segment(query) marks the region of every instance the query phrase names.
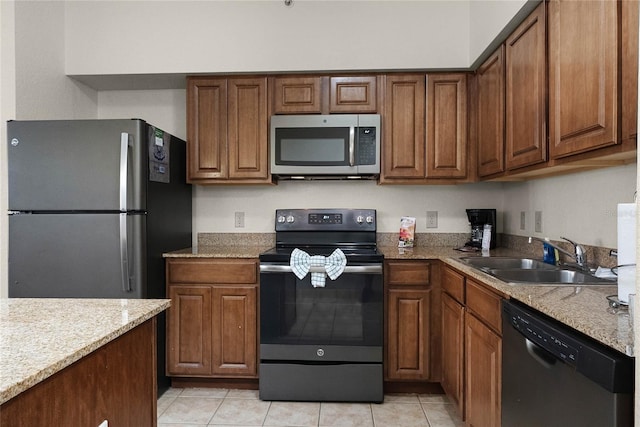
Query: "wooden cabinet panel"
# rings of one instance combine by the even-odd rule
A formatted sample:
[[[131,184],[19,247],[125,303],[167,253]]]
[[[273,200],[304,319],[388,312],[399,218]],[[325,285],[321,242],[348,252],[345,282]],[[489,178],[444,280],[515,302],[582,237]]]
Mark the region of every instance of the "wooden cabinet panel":
[[[381,181],[396,178],[425,178],[425,172],[425,79],[425,75],[386,75],[383,123],[383,134],[384,138]]]
[[[177,258],[169,261],[170,267],[167,274],[168,281],[171,283],[194,284],[252,284],[257,283],[259,263],[257,259],[185,259]]]
[[[510,170],[547,161],[546,116],[546,40],[545,3],[543,2],[535,10],[508,38],[506,42],[506,113],[505,159],[506,168]]]
[[[436,178],[464,178],[467,174],[467,78],[466,74],[433,74],[427,75],[427,100],[426,125],[427,167],[426,176]]]
[[[172,302],[167,317],[167,341],[168,345],[167,370],[169,375],[183,375],[206,376],[212,374],[212,336],[211,332],[212,316],[212,291],[210,286],[192,286],[174,285],[169,287],[168,295]]]
[[[399,285],[428,285],[430,280],[430,265],[428,262],[418,261],[388,261],[386,265],[387,269],[387,283],[392,286]]]
[[[179,377],[237,378],[257,378],[257,350],[258,340],[257,319],[258,259],[182,259],[167,259],[167,282],[168,294],[172,301],[167,318],[167,368],[169,375]]]
[[[464,367],[463,363],[464,359],[464,306],[459,303],[447,294],[442,294],[442,380],[441,385],[445,392],[453,401],[459,409],[460,414],[464,414],[464,398],[463,394],[464,388]]]
[[[639,2],[636,0],[624,0],[621,2],[622,48],[622,64],[621,68],[622,76],[622,140],[637,138],[637,119],[638,97],[638,56]]]
[[[281,114],[308,113],[321,113],[322,109],[322,101],[321,97],[322,83],[321,77],[276,77],[274,83],[274,114]]]
[[[353,76],[351,77],[330,77],[330,98],[329,113],[373,113],[377,112],[377,77],[373,76]]]
[[[466,283],[466,305],[467,309],[472,311],[476,316],[497,332],[501,334],[501,297],[480,284],[471,279],[467,278]]]
[[[465,276],[446,266],[443,269],[442,285],[442,289],[446,292],[457,301],[463,305],[465,301]]]
[[[188,176],[190,180],[217,178],[227,178],[227,79],[189,78],[187,81],[187,111],[188,123],[187,127],[188,153]]]
[[[188,182],[203,184],[240,183],[271,183],[268,160],[268,137],[267,78],[248,78],[226,79],[202,77],[188,77],[187,84]]]
[[[215,344],[213,348],[213,367],[212,371],[214,375],[223,375],[257,377],[257,318],[256,314],[257,302],[257,291],[255,286],[243,287],[223,286],[225,287],[213,287],[213,340]]]
[[[504,115],[505,111],[504,100],[504,44],[478,68],[476,76],[477,84],[477,133],[478,143],[477,150],[478,166],[478,175],[482,177],[499,173],[504,171]]]
[[[618,1],[593,1],[583,2],[551,0],[549,4],[549,146],[551,158],[558,158],[600,147],[615,144],[618,138],[618,38],[617,15]]]
[[[502,345],[501,338],[467,311],[465,315],[465,417],[466,425],[481,427],[499,427],[501,423],[501,367]]]
[[[257,178],[262,179],[269,179],[268,148],[267,83],[266,78],[256,78],[254,79],[230,79],[228,83],[228,130],[229,152],[229,179]]]
[[[400,380],[427,380],[430,374],[429,345],[430,332],[429,313],[431,290],[411,290],[389,289],[388,294],[388,315],[387,370],[387,379]]]

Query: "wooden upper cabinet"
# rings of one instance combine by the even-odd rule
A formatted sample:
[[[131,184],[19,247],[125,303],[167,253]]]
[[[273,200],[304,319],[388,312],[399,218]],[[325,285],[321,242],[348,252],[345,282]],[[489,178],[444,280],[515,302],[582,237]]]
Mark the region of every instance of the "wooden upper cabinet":
[[[478,68],[476,76],[477,84],[477,140],[478,175],[482,177],[503,172],[504,168],[504,116],[505,112],[504,95],[504,44],[492,55]]]
[[[426,158],[427,170],[426,176],[430,178],[464,178],[467,174],[467,74],[460,73],[458,74],[433,74],[427,75],[427,85],[426,138],[427,154]]]
[[[227,79],[197,78],[188,78],[187,83],[187,102],[188,178],[192,182],[202,179],[227,178]]]
[[[506,42],[506,78],[505,159],[506,169],[510,170],[547,161],[546,124],[546,38],[545,5],[543,1],[528,18],[510,35]]]
[[[621,138],[623,141],[628,139],[637,138],[637,119],[638,97],[638,41],[639,19],[639,4],[637,0],[622,0],[621,4],[622,12],[621,14],[622,32],[622,133]]]
[[[558,158],[614,144],[618,139],[618,39],[618,1],[563,1],[553,0],[548,3],[549,13],[549,146],[551,158]]]
[[[377,76],[353,76],[351,77],[330,77],[329,108],[330,113],[377,113]]]
[[[236,78],[228,79],[201,77],[197,78],[191,77],[187,79],[188,165],[188,182],[203,184],[238,183],[272,183],[268,167],[268,121],[267,78]]]
[[[274,114],[281,114],[312,113],[322,113],[322,79],[319,77],[276,77],[274,80],[274,90],[273,94],[274,102]]]
[[[425,75],[387,75],[385,86],[383,124],[383,138],[384,136],[381,182],[396,178],[425,178],[425,137],[424,133],[425,119]]]
[[[254,79],[230,79],[228,85],[228,128],[229,150],[229,179],[235,179],[256,178],[265,180],[269,179],[268,162],[268,130],[267,95],[267,78],[256,78]]]

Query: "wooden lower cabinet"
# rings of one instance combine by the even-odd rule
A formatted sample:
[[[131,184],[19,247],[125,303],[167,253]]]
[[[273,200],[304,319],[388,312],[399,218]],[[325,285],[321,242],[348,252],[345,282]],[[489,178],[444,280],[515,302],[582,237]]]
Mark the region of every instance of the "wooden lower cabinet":
[[[499,427],[501,423],[501,379],[502,349],[501,326],[501,302],[502,296],[463,274],[447,266],[443,266],[442,283],[442,379],[441,384],[446,393],[458,407],[466,425],[472,427]]]
[[[167,317],[167,372],[169,376],[208,378],[257,378],[257,277],[258,260],[218,259],[174,259],[167,262],[168,294],[172,301]]]
[[[430,324],[429,320],[431,295],[431,290],[409,290],[389,289],[388,294],[388,308],[387,312],[388,320],[387,367],[387,377],[396,380],[420,380],[429,378],[429,347],[428,342],[430,334]]]
[[[464,379],[463,375],[464,369],[464,306],[447,294],[443,292],[442,299],[442,326],[443,330],[442,334],[443,338],[442,347],[442,380],[441,385],[445,392],[457,406],[460,414],[464,414]]]
[[[211,375],[212,371],[212,290],[211,286],[201,285],[197,286],[183,285],[174,285],[169,287],[168,295],[171,300],[171,314],[168,318],[168,331],[169,341],[167,358],[168,362],[167,370],[169,375]]]
[[[439,266],[437,262],[421,260],[387,260],[385,264],[385,294],[386,298],[385,381],[427,381],[440,382],[440,315]]]
[[[501,423],[501,337],[489,328],[472,314],[465,312],[465,421],[468,426],[479,427],[499,427]]]

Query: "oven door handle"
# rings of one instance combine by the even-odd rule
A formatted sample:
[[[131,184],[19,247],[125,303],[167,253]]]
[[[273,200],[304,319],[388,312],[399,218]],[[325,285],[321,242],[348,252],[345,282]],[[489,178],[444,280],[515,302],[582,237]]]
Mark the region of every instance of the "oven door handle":
[[[349,274],[353,273],[358,274],[382,274],[383,270],[382,264],[369,264],[371,265],[353,266],[346,266],[342,274]],[[260,273],[293,273],[292,269],[290,265],[260,264]],[[310,272],[325,272],[324,267],[311,267]]]

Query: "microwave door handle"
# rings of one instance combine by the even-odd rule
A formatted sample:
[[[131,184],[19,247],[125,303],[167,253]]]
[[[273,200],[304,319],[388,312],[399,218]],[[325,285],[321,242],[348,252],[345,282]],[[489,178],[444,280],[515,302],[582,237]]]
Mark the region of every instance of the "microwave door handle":
[[[349,165],[352,167],[356,166],[355,165],[355,127],[351,125],[349,132]]]

